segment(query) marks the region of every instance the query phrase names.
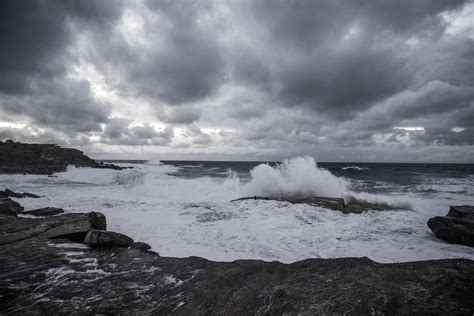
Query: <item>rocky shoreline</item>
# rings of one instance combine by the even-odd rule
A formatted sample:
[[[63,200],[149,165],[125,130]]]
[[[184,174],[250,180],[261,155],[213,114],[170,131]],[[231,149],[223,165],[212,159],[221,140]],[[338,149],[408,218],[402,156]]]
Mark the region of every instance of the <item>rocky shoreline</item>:
[[[79,167],[103,168],[119,170],[124,168],[111,164],[104,164],[96,161],[90,158],[77,149],[67,148],[63,148],[54,144],[34,144],[16,143],[12,141],[0,142],[0,173],[40,174],[45,174],[49,175],[58,172],[66,171],[68,165]]]
[[[21,207],[15,215],[0,214],[0,315],[46,314],[174,314],[179,315],[202,314],[216,315],[225,314],[292,315],[343,314],[472,314],[474,307],[472,296],[474,289],[474,261],[463,259],[438,260],[388,264],[381,264],[366,258],[310,259],[288,264],[255,260],[239,260],[232,262],[215,262],[196,257],[182,258],[161,257],[146,244],[134,241],[129,236],[107,231],[106,217],[100,213],[42,213],[43,216],[35,216]]]

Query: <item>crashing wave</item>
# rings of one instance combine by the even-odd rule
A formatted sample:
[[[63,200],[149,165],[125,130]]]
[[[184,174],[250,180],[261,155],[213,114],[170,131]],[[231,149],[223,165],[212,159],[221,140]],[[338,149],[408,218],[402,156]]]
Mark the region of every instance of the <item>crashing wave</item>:
[[[293,158],[286,160],[281,164],[273,167],[268,164],[261,164],[251,170],[251,178],[250,183],[246,184],[243,191],[246,195],[279,196],[312,196],[341,197],[345,195],[348,190],[349,183],[346,179],[336,177],[328,171],[318,167],[314,159],[310,156]]]

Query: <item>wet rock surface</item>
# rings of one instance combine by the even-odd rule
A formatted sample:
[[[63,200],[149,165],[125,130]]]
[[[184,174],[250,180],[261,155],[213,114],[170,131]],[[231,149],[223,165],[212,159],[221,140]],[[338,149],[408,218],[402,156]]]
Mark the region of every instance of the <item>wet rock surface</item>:
[[[43,207],[45,208],[41,208],[27,211],[22,212],[22,214],[24,214],[36,216],[51,216],[60,214],[64,213],[64,210],[62,208],[48,207]]]
[[[147,251],[151,249],[151,246],[149,244],[142,242],[134,242],[131,247],[131,248],[141,250],[143,251]]]
[[[462,205],[464,206],[451,206],[449,211],[446,216],[437,216],[429,219],[427,224],[437,238],[444,240],[450,243],[460,244],[468,246],[474,247],[474,206]]]
[[[0,215],[16,216],[24,210],[24,207],[22,206],[17,202],[9,198],[0,198]]]
[[[232,262],[213,262],[198,257],[180,258],[161,257],[151,251],[144,251],[147,244],[135,243],[129,248],[116,247],[94,248],[86,246],[82,242],[88,233],[106,225],[104,216],[100,213],[72,213],[43,218],[22,218],[0,215],[0,307],[0,315],[46,314],[170,314],[183,315],[198,314],[219,315],[223,314],[296,315],[337,314],[472,314],[474,307],[472,296],[474,289],[474,261],[459,259],[390,264],[380,264],[365,258],[311,259],[288,264],[250,260],[239,260]]]
[[[87,233],[83,242],[90,247],[117,247],[128,248],[134,243],[133,239],[125,235],[119,233],[104,231],[106,230],[92,230]]]
[[[252,197],[245,197],[233,200],[231,202],[247,200],[268,200],[286,202],[294,204],[305,204],[313,206],[317,206],[332,210],[340,211],[346,214],[352,213],[359,214],[366,211],[377,210],[375,211],[392,210],[398,209],[396,207],[383,203],[372,203],[365,201],[354,199],[352,199],[346,204],[342,198],[321,197],[270,197],[254,196]]]
[[[451,206],[446,216],[451,217],[460,218],[468,220],[474,221],[474,207],[472,206],[467,205],[464,205],[460,206]]]
[[[51,174],[55,172],[61,172],[66,170],[68,165],[72,165],[79,167],[106,168],[119,170],[124,168],[110,164],[102,164],[88,157],[78,150],[69,148],[62,148],[57,145],[51,144],[28,144],[9,142],[0,142],[0,173],[16,173],[39,174]]]

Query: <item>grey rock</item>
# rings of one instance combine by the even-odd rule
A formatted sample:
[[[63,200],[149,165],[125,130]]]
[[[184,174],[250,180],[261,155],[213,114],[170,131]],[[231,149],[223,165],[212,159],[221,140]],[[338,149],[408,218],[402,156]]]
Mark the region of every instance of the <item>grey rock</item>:
[[[14,201],[9,198],[0,198],[0,214],[6,215],[9,216],[16,216],[24,210],[24,207],[19,204],[18,202]]]
[[[460,244],[468,246],[474,247],[474,221],[469,220],[462,218],[451,217],[445,216],[437,216],[429,219],[427,223],[429,227],[433,232],[437,238],[444,240],[450,243]]]
[[[142,242],[134,242],[131,247],[133,249],[137,249],[143,251],[147,251],[151,249],[151,246],[149,244]]]
[[[117,247],[128,248],[134,243],[133,239],[125,235],[119,233],[101,230],[92,230],[87,233],[83,242],[90,247]]]
[[[393,210],[398,208],[384,203],[373,203],[353,198],[352,197],[346,205],[343,198],[321,197],[269,197],[255,196],[253,197],[245,197],[233,200],[230,202],[246,200],[268,200],[281,201],[296,204],[304,204],[326,208],[327,209],[340,211],[346,214],[352,213],[359,214],[366,211],[376,210],[374,211]]]
[[[48,207],[43,207],[45,208],[41,208],[23,212],[23,214],[25,214],[37,216],[51,216],[60,214],[64,213],[64,210],[62,208]]]
[[[25,196],[24,194],[15,192],[11,190],[7,189],[6,188],[3,192],[3,194],[7,196],[8,197],[20,198],[24,198]]]
[[[33,238],[47,239],[54,238],[65,238],[77,242],[82,242],[88,231],[94,229],[87,213],[71,213],[52,217],[36,218],[0,217],[0,245],[12,243]]]
[[[99,230],[107,230],[107,223],[106,218],[102,213],[98,212],[90,212],[88,214],[90,222],[93,228]]]
[[[89,248],[66,239],[47,239],[44,234],[28,234],[23,231],[23,239],[3,243],[0,248],[0,315],[49,314],[76,314],[204,315],[319,315],[344,314],[363,315],[472,314],[474,307],[472,296],[474,289],[474,261],[461,259],[439,260],[390,264],[380,264],[365,258],[310,259],[289,264],[251,260],[240,260],[232,262],[215,262],[196,257],[181,258],[159,257],[149,251],[145,252],[130,248]],[[49,218],[26,219],[0,216],[0,242],[8,229],[15,230],[33,229],[46,223],[55,227],[88,220],[87,214],[65,214]]]
[[[468,220],[474,221],[474,207],[472,206],[467,205],[464,205],[460,206],[451,206],[446,216],[450,217],[461,218]]]

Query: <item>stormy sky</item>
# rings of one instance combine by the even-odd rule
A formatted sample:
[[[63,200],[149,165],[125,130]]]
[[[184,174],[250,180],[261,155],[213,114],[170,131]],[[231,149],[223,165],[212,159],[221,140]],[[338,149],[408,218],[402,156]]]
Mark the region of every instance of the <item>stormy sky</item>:
[[[320,161],[415,162],[474,162],[474,2],[451,0],[351,0],[343,1],[302,0],[206,1],[174,0],[125,1],[67,0],[1,0],[0,8],[0,139],[27,142],[44,142],[79,148],[96,158],[226,159],[237,160],[279,159],[308,154]]]

